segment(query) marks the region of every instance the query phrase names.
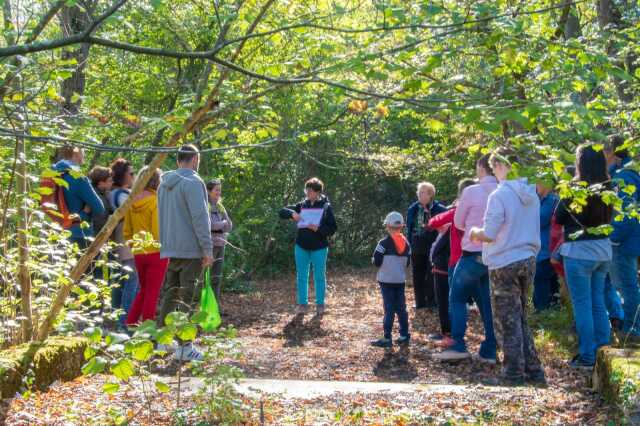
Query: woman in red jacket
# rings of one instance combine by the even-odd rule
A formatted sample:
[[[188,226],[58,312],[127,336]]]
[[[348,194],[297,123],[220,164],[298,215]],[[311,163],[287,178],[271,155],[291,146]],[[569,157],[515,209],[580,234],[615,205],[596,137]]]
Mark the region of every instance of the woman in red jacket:
[[[430,219],[427,225],[431,228],[436,229],[441,233],[447,232],[449,228],[449,242],[450,252],[448,266],[448,271],[434,270],[434,274],[439,316],[442,330],[441,334],[434,334],[428,337],[430,340],[439,342],[439,346],[447,347],[454,343],[449,334],[450,334],[449,301],[449,288],[454,269],[462,254],[462,248],[461,244],[463,232],[454,226],[452,226],[456,209],[455,201],[453,205],[448,211],[439,214]],[[465,178],[460,181],[458,185],[458,197],[466,187],[473,185],[475,181],[469,178]]]

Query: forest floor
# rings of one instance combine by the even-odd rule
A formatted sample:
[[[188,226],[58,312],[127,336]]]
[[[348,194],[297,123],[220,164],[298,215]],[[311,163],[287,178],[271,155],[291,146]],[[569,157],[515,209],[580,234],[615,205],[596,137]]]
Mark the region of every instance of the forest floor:
[[[235,363],[250,378],[368,382],[399,382],[461,385],[457,391],[382,393],[378,394],[342,393],[305,399],[282,396],[243,397],[244,420],[250,424],[388,424],[399,425],[449,422],[455,424],[481,423],[494,424],[602,424],[615,417],[615,411],[588,388],[589,374],[570,369],[566,363],[576,339],[571,335],[570,316],[562,309],[556,308],[543,315],[533,317],[536,340],[544,364],[549,385],[544,388],[529,387],[503,388],[499,380],[500,366],[491,366],[471,360],[445,365],[430,358],[438,350],[425,336],[439,330],[436,311],[429,312],[424,321],[418,321],[410,309],[412,341],[408,348],[385,350],[369,346],[369,340],[382,336],[382,306],[373,271],[367,269],[329,272],[326,313],[322,318],[315,316],[313,308],[304,318],[294,317],[295,283],[293,274],[281,279],[256,282],[254,291],[243,294],[229,294],[223,297],[224,320],[238,329],[238,342],[243,356]],[[86,424],[105,421],[110,411],[130,414],[142,409],[140,390],[133,385],[112,396],[103,396],[101,390],[106,377],[98,376],[54,385],[49,391],[35,394],[28,399],[16,398],[11,403],[6,424]],[[175,403],[169,395],[154,398],[153,417],[139,417],[139,424],[169,424]],[[470,352],[476,353],[482,337],[482,328],[477,311],[471,310],[470,327],[467,333]],[[407,287],[408,307],[413,303],[412,289]]]

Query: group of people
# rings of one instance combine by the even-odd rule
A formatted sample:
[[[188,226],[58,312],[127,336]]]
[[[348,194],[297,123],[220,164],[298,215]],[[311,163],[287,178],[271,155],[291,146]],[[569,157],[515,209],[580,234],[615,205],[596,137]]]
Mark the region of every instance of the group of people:
[[[438,307],[441,331],[428,337],[443,349],[432,357],[443,362],[471,358],[465,340],[469,304],[475,303],[482,319],[485,334],[476,360],[496,364],[498,340],[503,352],[503,371],[505,383],[545,383],[545,376],[527,320],[527,309],[532,285],[534,308],[540,312],[554,303],[558,289],[558,272],[566,283],[571,300],[579,344],[578,353],[570,362],[571,367],[590,369],[594,367],[597,349],[610,343],[611,329],[622,334],[626,343],[640,342],[638,268],[637,261],[640,254],[640,224],[632,212],[637,205],[640,188],[640,175],[630,167],[631,159],[620,136],[610,140],[604,150],[590,144],[581,145],[576,152],[575,176],[570,186],[572,196],[562,199],[543,184],[531,185],[525,179],[511,178],[513,159],[504,151],[481,157],[476,163],[476,180],[464,179],[459,184],[458,197],[449,210],[435,200],[435,187],[429,183],[418,184],[417,200],[408,210],[406,224],[401,213],[390,212],[384,222],[389,235],[378,243],[373,256],[384,305],[384,337],[371,343],[376,346],[391,347],[394,316],[398,316],[400,337],[395,342],[403,345],[411,340],[404,291],[407,266],[412,263],[416,313],[419,318],[429,308]],[[616,191],[623,205],[615,212],[606,191]],[[407,226],[407,238],[401,232]]]
[[[198,299],[203,268],[211,268],[211,284],[219,302],[221,293],[222,271],[227,237],[232,228],[232,222],[221,200],[222,183],[218,180],[211,180],[206,185],[197,172],[201,156],[196,146],[184,144],[177,153],[177,169],[164,173],[159,169],[154,170],[143,191],[136,195],[111,237],[116,246],[107,263],[119,265],[114,270],[98,266],[94,269],[94,276],[108,281],[112,287],[111,296],[112,308],[122,310],[118,326],[124,330],[145,320],[156,320],[163,326],[166,315],[174,311],[193,312]],[[69,229],[71,241],[81,248],[86,248],[92,237],[100,231],[112,213],[127,201],[136,178],[132,162],[118,157],[109,167],[95,166],[86,178],[77,172],[84,162],[84,153],[82,149],[66,147],[59,151],[59,159],[52,167],[67,184],[62,188],[67,211],[75,218]],[[182,360],[202,360],[203,354],[190,343],[164,348],[174,351],[175,357]],[[138,178],[148,170],[145,166],[138,174]]]
[[[572,368],[593,369],[598,348],[610,343],[612,328],[627,343],[638,343],[640,339],[639,287],[637,262],[640,255],[640,223],[633,212],[640,197],[640,176],[631,166],[631,158],[621,137],[613,137],[603,150],[591,143],[576,148],[576,164],[566,169],[575,176],[568,187],[571,195],[562,199],[545,183],[529,184],[526,179],[512,178],[512,165],[517,159],[505,151],[482,156],[476,163],[476,178],[460,180],[456,201],[448,208],[435,199],[436,188],[426,181],[417,185],[417,201],[410,206],[405,219],[400,212],[390,212],[384,221],[388,236],[377,243],[373,256],[384,307],[383,337],[370,343],[375,346],[391,348],[393,324],[397,315],[400,333],[395,344],[408,344],[411,340],[405,294],[407,268],[412,265],[416,316],[423,319],[429,309],[438,308],[440,332],[428,336],[443,349],[432,356],[437,360],[454,361],[471,358],[465,340],[470,305],[476,305],[484,327],[484,336],[476,360],[496,365],[498,344],[502,348],[504,381],[511,384],[545,383],[545,373],[536,350],[527,315],[531,290],[535,311],[545,310],[558,301],[560,281],[565,282],[571,300],[579,345],[577,354],[569,363]],[[321,181],[314,177],[305,183],[306,198],[300,203],[282,208],[280,217],[297,222],[295,250],[298,314],[307,313],[308,301],[309,266],[314,268],[316,314],[325,313],[326,263],[330,236],[337,230],[335,218]],[[615,212],[609,193],[616,192],[622,203]]]
[[[459,181],[457,200],[448,208],[436,200],[436,187],[425,181],[417,186],[417,201],[410,206],[405,219],[401,213],[391,211],[383,221],[389,235],[377,243],[373,256],[384,306],[383,337],[371,343],[376,346],[391,347],[394,318],[398,317],[400,334],[395,344],[408,344],[411,340],[405,294],[407,268],[412,265],[416,317],[424,318],[428,310],[438,308],[440,332],[428,336],[442,348],[433,358],[448,362],[472,357],[465,342],[469,305],[476,304],[485,332],[476,360],[496,364],[498,343],[502,349],[504,380],[513,384],[546,381],[527,320],[530,287],[536,311],[545,310],[556,301],[560,277],[566,284],[572,303],[579,348],[570,365],[576,368],[593,368],[597,349],[610,343],[611,329],[624,334],[625,342],[640,342],[639,293],[636,261],[640,255],[640,224],[633,212],[640,196],[640,175],[630,167],[632,162],[621,137],[612,138],[603,150],[592,144],[578,146],[570,197],[561,198],[543,184],[534,185],[511,176],[513,160],[508,152],[497,151],[476,161],[476,178]],[[177,169],[166,173],[156,169],[142,192],[138,193],[112,237],[117,245],[113,260],[120,266],[115,272],[96,267],[96,274],[113,282],[112,305],[124,311],[119,323],[124,327],[154,318],[162,325],[167,314],[175,310],[192,311],[198,298],[199,281],[204,268],[211,267],[215,294],[220,299],[224,249],[233,224],[221,201],[221,182],[215,179],[205,184],[197,172],[201,155],[194,145],[184,145],[177,153]],[[68,210],[77,217],[70,228],[70,240],[83,248],[104,225],[110,214],[127,200],[136,177],[131,162],[120,157],[108,167],[95,166],[86,178],[72,172],[84,163],[84,151],[70,147],[61,151],[62,158],[52,166],[66,182],[64,197]],[[305,184],[305,200],[280,209],[279,217],[296,222],[295,258],[298,314],[307,313],[310,266],[314,272],[316,315],[325,313],[326,265],[330,238],[337,230],[336,220],[321,180],[312,177]],[[202,353],[190,343],[171,348],[178,359],[202,360]],[[604,193],[616,191],[623,204],[616,211]]]

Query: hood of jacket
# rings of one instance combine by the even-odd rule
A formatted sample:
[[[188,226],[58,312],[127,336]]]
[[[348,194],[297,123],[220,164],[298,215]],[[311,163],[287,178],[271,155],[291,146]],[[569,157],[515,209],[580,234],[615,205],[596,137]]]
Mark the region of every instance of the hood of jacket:
[[[330,205],[328,198],[324,195],[320,195],[320,196],[316,201],[312,202],[308,199],[305,199],[303,203],[303,207],[310,208],[324,208],[325,205]]]
[[[53,169],[59,172],[62,172],[70,170],[79,170],[79,168],[76,164],[69,160],[64,160],[64,159],[59,161],[53,165]]]
[[[166,187],[166,189],[170,191],[174,189],[179,184],[185,180],[190,180],[192,179],[197,180],[197,176],[195,171],[190,169],[180,168],[163,174],[161,178],[162,185]]]
[[[539,198],[534,185],[528,184],[527,178],[521,178],[521,179],[505,181],[503,184],[508,187],[515,192],[518,197],[520,201],[523,205],[528,205],[532,203]]]
[[[157,205],[157,200],[155,192],[151,195],[147,195],[142,198],[139,198],[134,201],[131,207],[133,212],[140,212],[153,207],[155,205]]]

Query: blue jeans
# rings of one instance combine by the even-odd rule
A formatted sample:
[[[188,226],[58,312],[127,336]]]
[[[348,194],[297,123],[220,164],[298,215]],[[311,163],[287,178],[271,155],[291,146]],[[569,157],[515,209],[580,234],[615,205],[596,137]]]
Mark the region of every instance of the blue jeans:
[[[462,352],[466,351],[466,346],[464,338],[467,325],[467,302],[470,297],[476,302],[482,318],[485,334],[485,338],[480,347],[480,356],[487,358],[496,358],[496,340],[494,332],[490,292],[488,269],[482,262],[479,253],[478,255],[464,256],[460,259],[455,268],[450,289],[450,301],[452,324],[452,337],[455,342],[451,349]]]
[[[380,283],[380,287],[383,300],[384,312],[383,326],[384,332],[384,338],[391,339],[393,325],[395,316],[397,315],[400,329],[400,336],[409,337],[408,315],[406,307],[405,290],[405,284],[388,284]]]
[[[577,259],[564,256],[564,263],[567,284],[572,302],[579,342],[579,356],[582,361],[589,363],[595,363],[597,348],[609,344],[610,334],[610,324],[605,304],[605,281],[609,268],[610,262]]]
[[[638,286],[637,269],[637,256],[625,254],[619,247],[613,246],[613,257],[611,265],[611,281],[622,297],[622,304],[624,312],[624,319],[623,332],[640,335],[640,314],[638,310],[640,303],[640,290]]]
[[[609,318],[616,318],[614,319],[624,320],[624,312],[621,299],[617,291],[613,285],[610,278],[610,273],[605,280],[605,306],[607,310]]]
[[[118,270],[112,275],[113,281],[116,286],[112,287],[111,293],[112,301],[112,308],[117,309],[121,309],[124,311],[119,318],[119,323],[124,327],[127,315],[139,290],[137,273],[134,259],[120,261]]]
[[[315,292],[315,299],[316,305],[324,305],[326,282],[326,264],[328,253],[328,247],[317,250],[306,250],[295,244],[295,258],[297,277],[297,303],[303,305],[308,305],[308,294],[309,272],[310,264],[313,268]]]
[[[534,280],[533,304],[536,311],[540,311],[549,308],[551,300],[553,284],[557,280],[557,276],[551,264],[550,259],[546,259],[536,263],[536,271]]]

